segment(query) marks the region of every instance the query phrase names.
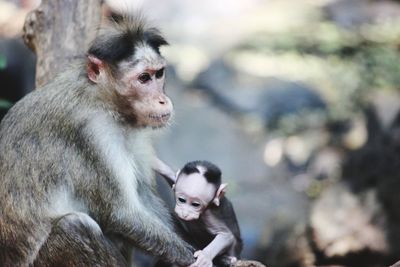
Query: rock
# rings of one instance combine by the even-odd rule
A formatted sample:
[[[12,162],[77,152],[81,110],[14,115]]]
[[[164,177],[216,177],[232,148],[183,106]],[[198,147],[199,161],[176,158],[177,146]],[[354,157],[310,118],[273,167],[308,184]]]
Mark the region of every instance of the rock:
[[[394,264],[389,267],[400,267],[400,261],[399,261]]]
[[[232,266],[237,267],[267,267],[261,263],[256,261],[244,260],[240,260],[238,261]]]
[[[285,219],[277,220],[266,225],[264,231],[263,236],[259,245],[257,253],[257,258],[259,258],[269,266],[280,267],[294,266],[303,267],[309,267],[314,266],[315,257],[307,239],[305,224],[299,216],[299,221],[297,224],[290,220]]]
[[[389,127],[381,123],[373,108],[368,108],[365,114],[367,122],[368,139],[364,146],[354,151],[348,151],[342,169],[342,181],[323,192],[321,196],[314,204],[310,215],[310,227],[311,231],[310,240],[318,256],[316,262],[318,264],[341,264],[347,266],[387,266],[396,261],[400,252],[400,213],[398,208],[400,204],[398,190],[400,183],[398,168],[400,161],[399,157],[400,145],[398,137],[398,115]]]
[[[325,11],[328,18],[329,18],[339,25],[348,28],[357,27],[363,24],[367,23],[371,23],[378,22],[384,20],[397,19],[400,15],[400,5],[394,1],[384,0],[377,1],[363,0],[342,0],[338,1],[334,1],[329,4],[325,7]]]
[[[321,251],[326,258],[341,257],[351,253],[358,253],[365,251],[381,254],[388,253],[388,241],[385,235],[386,221],[386,217],[378,200],[374,190],[369,190],[360,194],[356,194],[350,190],[347,184],[343,183],[339,183],[325,191],[319,199],[315,203],[312,209],[310,219],[310,226],[312,233],[312,240],[318,251]]]
[[[260,78],[251,76],[237,71],[222,59],[218,59],[212,63],[208,69],[198,75],[191,86],[205,91],[214,101],[219,107],[231,114],[250,114],[258,116],[269,127],[274,126],[283,117],[290,114],[295,114],[308,110],[325,109],[326,105],[319,95],[313,90],[305,85],[274,78]]]

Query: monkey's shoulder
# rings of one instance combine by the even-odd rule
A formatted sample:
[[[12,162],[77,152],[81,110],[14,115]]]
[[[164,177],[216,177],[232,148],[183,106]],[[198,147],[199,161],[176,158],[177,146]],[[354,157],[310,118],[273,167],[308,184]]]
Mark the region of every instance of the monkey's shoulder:
[[[220,200],[220,205],[218,206],[214,205],[216,204],[211,204],[208,209],[211,213],[215,215],[224,217],[226,216],[230,216],[231,214],[235,214],[232,202],[225,196],[223,196]]]
[[[60,75],[56,78],[45,85],[41,87],[37,88],[33,91],[29,93],[20,100],[11,108],[9,113],[26,113],[27,115],[41,111],[47,111],[48,108],[60,106],[60,102],[68,101],[69,103],[73,96],[83,84],[77,80],[76,80],[79,74],[75,72],[70,71],[67,73],[75,78],[75,83],[73,83],[66,78],[67,74]]]
[[[20,129],[33,130],[37,131],[41,127],[40,131],[44,131],[47,129],[54,129],[53,124],[61,125],[67,121],[76,121],[80,118],[79,114],[83,114],[94,107],[89,106],[90,92],[90,88],[88,88],[87,83],[83,78],[78,69],[74,69],[58,76],[52,81],[28,94],[19,101],[11,108],[2,121],[0,131],[3,132],[8,132],[16,128]],[[74,82],[71,82],[71,77],[73,77]]]
[[[211,220],[217,220],[222,223],[226,225],[234,235],[235,235],[236,239],[240,240],[240,230],[238,221],[233,206],[232,202],[226,197],[225,196],[220,199],[220,205],[218,206],[213,205],[208,208],[206,212],[210,213],[209,214],[208,218],[214,218]]]

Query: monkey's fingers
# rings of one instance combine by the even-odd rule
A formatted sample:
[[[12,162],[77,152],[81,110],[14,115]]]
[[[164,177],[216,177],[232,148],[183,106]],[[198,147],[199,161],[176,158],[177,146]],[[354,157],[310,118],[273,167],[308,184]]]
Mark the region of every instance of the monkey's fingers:
[[[202,251],[200,250],[194,252],[194,257],[197,258],[198,258]]]
[[[196,262],[189,266],[190,267],[211,267],[213,266],[212,259],[211,259],[205,255],[205,254],[203,251],[199,250],[194,253],[194,257],[196,258]]]

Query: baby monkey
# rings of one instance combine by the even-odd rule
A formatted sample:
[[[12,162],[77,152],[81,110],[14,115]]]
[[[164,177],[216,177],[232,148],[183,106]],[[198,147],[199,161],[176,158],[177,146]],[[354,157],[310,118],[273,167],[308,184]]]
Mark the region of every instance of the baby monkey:
[[[242,243],[239,226],[231,202],[224,196],[227,184],[221,182],[221,170],[215,165],[206,161],[196,161],[187,163],[175,176],[170,168],[160,161],[158,171],[169,183],[174,191],[176,201],[174,210],[182,227],[183,238],[198,250],[194,254],[196,261],[189,267],[212,267],[214,264],[218,266],[230,266],[238,260],[242,249]]]

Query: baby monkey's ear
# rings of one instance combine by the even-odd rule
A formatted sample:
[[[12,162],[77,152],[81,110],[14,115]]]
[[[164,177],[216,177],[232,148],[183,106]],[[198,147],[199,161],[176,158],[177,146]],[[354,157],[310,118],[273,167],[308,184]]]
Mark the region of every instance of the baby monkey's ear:
[[[220,185],[212,202],[217,206],[221,205],[220,204],[220,199],[225,195],[226,189],[228,185],[227,183],[224,183]]]

